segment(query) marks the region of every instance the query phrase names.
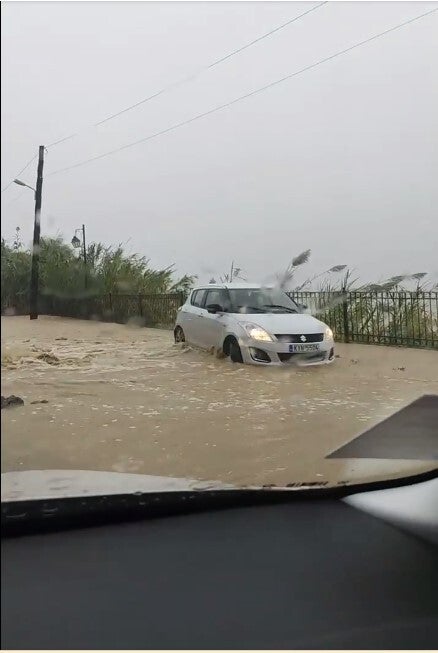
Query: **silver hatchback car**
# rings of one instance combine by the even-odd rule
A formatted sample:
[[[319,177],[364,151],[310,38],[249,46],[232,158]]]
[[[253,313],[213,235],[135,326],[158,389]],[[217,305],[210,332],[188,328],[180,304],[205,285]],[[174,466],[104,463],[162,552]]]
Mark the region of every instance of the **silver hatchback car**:
[[[332,330],[324,323],[306,313],[283,291],[274,287],[265,287],[253,284],[231,283],[230,284],[202,286],[194,289],[183,306],[178,311],[174,332],[175,342],[186,342],[202,349],[214,350],[219,354],[230,357],[233,362],[268,365],[280,365],[293,363],[301,365],[319,365],[334,362],[334,342]]]

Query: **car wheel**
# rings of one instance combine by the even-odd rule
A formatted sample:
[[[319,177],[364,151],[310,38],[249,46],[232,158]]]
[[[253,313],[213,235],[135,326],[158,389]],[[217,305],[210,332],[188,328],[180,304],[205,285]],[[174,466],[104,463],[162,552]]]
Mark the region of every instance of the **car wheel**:
[[[175,344],[176,343],[181,343],[185,342],[185,336],[184,332],[182,328],[178,326],[175,330],[174,333]]]
[[[237,341],[238,340],[233,339],[230,343],[229,348],[229,353],[231,361],[235,363],[243,363],[243,359],[240,347]]]

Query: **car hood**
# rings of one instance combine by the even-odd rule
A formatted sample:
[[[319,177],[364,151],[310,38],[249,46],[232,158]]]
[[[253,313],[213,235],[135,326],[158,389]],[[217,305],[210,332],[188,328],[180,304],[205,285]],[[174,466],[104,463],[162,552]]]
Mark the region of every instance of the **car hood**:
[[[273,334],[302,334],[319,333],[324,332],[327,327],[324,323],[312,316],[307,314],[276,314],[272,313],[270,314],[239,314],[235,316],[238,322],[250,322],[258,325]]]
[[[100,472],[85,470],[33,470],[18,472],[8,472],[1,474],[2,527],[40,517],[46,522],[48,505],[43,506],[41,513],[32,511],[14,508],[9,512],[8,504],[15,505],[22,503],[69,499],[81,500],[83,516],[91,509],[86,500],[95,497],[101,497],[109,503],[97,504],[109,510],[117,508],[117,504],[111,503],[112,499],[126,494],[135,495],[190,492],[192,500],[206,491],[249,490],[279,491],[289,493],[319,489],[325,491],[329,489],[320,484],[298,484],[294,487],[256,486],[239,487],[218,482],[209,482],[186,478],[178,478],[109,472]],[[349,494],[341,500],[356,508],[434,543],[438,543],[437,527],[438,523],[437,499],[438,495],[438,480],[435,469],[431,480],[430,473],[415,475],[389,481],[391,487],[374,489],[372,482],[367,492],[363,487],[351,486]],[[52,510],[51,515],[69,515],[66,503],[60,513]],[[70,517],[74,519],[77,515],[74,510]],[[240,505],[235,497],[235,505]],[[129,505],[123,504],[128,511]]]
[[[28,470],[30,471],[6,472],[1,474],[1,502],[40,499],[56,499],[70,497],[84,497],[96,495],[115,495],[125,493],[133,493],[164,492],[229,489],[233,489],[232,485],[214,481],[203,481],[187,478],[178,478],[127,473],[93,471],[87,470]]]

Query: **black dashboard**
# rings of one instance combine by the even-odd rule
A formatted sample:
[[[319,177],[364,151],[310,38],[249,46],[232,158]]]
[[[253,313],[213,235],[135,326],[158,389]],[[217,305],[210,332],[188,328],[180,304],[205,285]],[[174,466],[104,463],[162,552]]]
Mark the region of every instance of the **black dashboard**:
[[[11,649],[319,649],[435,649],[438,643],[438,553],[435,528],[431,539],[403,525],[334,496],[306,498],[295,492],[285,502],[247,505],[183,514],[170,514],[132,521],[13,537],[2,539],[2,648]]]

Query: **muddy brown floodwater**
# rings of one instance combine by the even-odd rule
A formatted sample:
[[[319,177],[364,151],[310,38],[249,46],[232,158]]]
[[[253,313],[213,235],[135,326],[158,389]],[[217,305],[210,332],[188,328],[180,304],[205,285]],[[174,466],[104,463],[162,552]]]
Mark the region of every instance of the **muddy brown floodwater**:
[[[34,322],[25,317],[2,317],[2,394],[23,396],[26,405],[2,411],[2,471],[49,469],[72,469],[126,472],[221,481],[252,485],[308,482],[335,483],[395,476],[432,468],[425,461],[325,460],[324,456],[369,427],[425,393],[438,393],[438,354],[434,351],[338,344],[335,352],[340,356],[333,365],[317,368],[270,368],[236,365],[203,352],[173,345],[172,332],[43,316]]]

